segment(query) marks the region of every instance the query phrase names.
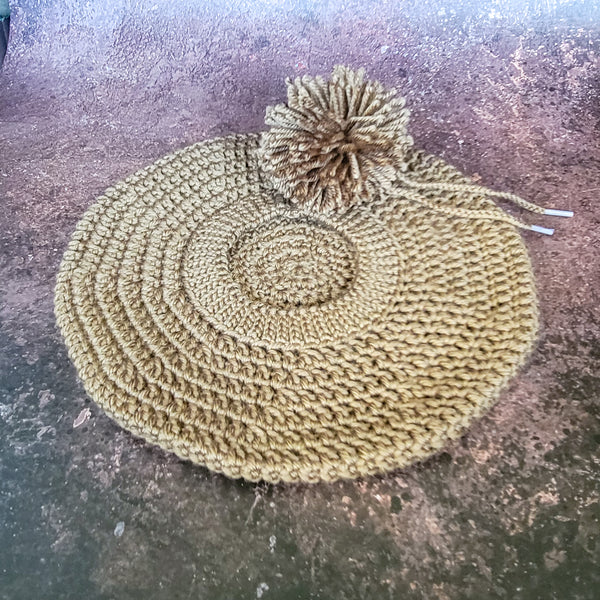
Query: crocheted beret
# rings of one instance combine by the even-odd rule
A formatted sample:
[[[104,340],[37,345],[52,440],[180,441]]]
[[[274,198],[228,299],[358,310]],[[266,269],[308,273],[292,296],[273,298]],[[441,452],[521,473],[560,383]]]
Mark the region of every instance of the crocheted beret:
[[[489,408],[532,348],[539,323],[532,269],[518,228],[550,233],[548,229],[528,225],[503,211],[491,198],[497,195],[535,212],[569,216],[566,211],[548,211],[510,194],[499,194],[476,185],[450,165],[413,147],[404,99],[358,72],[338,65],[330,79],[306,76],[287,82],[288,102],[267,109],[266,133],[230,136],[198,143],[167,156],[107,190],[79,221],[57,275],[55,314],[72,359],[89,395],[106,413],[131,432],[178,455],[231,477],[272,482],[334,480],[389,471],[428,457],[456,437]]]

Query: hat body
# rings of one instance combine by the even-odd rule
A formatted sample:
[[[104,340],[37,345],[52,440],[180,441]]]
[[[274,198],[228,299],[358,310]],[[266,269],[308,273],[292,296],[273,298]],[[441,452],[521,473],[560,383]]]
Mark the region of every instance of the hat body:
[[[530,261],[518,230],[511,223],[448,214],[435,206],[478,211],[498,210],[490,199],[474,192],[426,191],[427,203],[418,203],[400,187],[387,189],[343,212],[317,213],[288,202],[261,168],[258,135],[238,135],[202,142],[169,155],[106,191],[80,220],[59,270],[55,301],[57,321],[86,390],[104,411],[132,433],[190,460],[232,477],[274,482],[333,480],[386,472],[432,455],[488,409],[531,349],[537,330],[537,305]],[[468,179],[443,161],[410,148],[406,157],[405,174],[425,182],[469,183]]]

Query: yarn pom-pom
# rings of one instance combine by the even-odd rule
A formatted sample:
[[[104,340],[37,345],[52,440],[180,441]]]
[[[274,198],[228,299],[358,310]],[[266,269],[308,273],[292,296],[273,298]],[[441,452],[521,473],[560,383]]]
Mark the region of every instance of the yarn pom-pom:
[[[369,200],[392,184],[396,171],[405,169],[405,157],[413,139],[406,133],[409,114],[404,98],[397,97],[394,90],[386,90],[379,82],[366,80],[364,68],[356,71],[343,66],[336,66],[329,81],[322,78],[306,76],[287,81],[288,103],[267,108],[265,123],[271,128],[262,135],[260,149],[263,168],[279,192],[298,205],[319,212],[342,211],[364,199]]]

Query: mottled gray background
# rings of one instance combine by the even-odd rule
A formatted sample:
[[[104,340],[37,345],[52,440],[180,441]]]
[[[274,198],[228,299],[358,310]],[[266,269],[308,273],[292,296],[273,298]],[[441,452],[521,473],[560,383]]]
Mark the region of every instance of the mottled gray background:
[[[600,233],[600,3],[569,0],[429,1],[334,1],[256,0],[202,3],[189,0],[13,0],[12,38],[0,77],[0,207],[0,596],[1,600],[60,599],[263,599],[592,600],[600,597],[599,561]],[[327,73],[338,61],[359,67],[405,94],[413,113],[411,131],[418,145],[445,158],[487,186],[516,192],[535,202],[576,211],[573,220],[541,219],[558,230],[553,238],[525,233],[537,277],[543,323],[537,351],[494,408],[459,441],[429,461],[389,475],[330,485],[266,486],[230,480],[180,461],[120,430],[87,399],[53,322],[52,293],[58,263],[78,218],[106,187],[174,149],[220,134],[261,130],[265,105],[284,99],[284,77],[307,73]]]

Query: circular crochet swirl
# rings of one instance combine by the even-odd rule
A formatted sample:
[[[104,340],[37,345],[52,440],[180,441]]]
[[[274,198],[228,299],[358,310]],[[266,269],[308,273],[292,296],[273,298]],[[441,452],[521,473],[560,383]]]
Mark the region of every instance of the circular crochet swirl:
[[[91,397],[115,420],[135,434],[183,457],[235,478],[273,482],[335,480],[388,471],[427,457],[456,437],[491,404],[531,348],[537,329],[537,308],[530,262],[518,231],[508,223],[448,216],[404,196],[402,188],[341,214],[311,214],[282,200],[258,164],[258,135],[229,137],[200,143],[162,159],[107,191],[79,222],[59,269],[55,298],[56,317],[74,363]],[[412,150],[407,157],[408,170],[422,181],[464,182],[466,178],[441,161]],[[482,196],[428,191],[428,205],[443,204],[478,210],[490,208],[491,201]]]

